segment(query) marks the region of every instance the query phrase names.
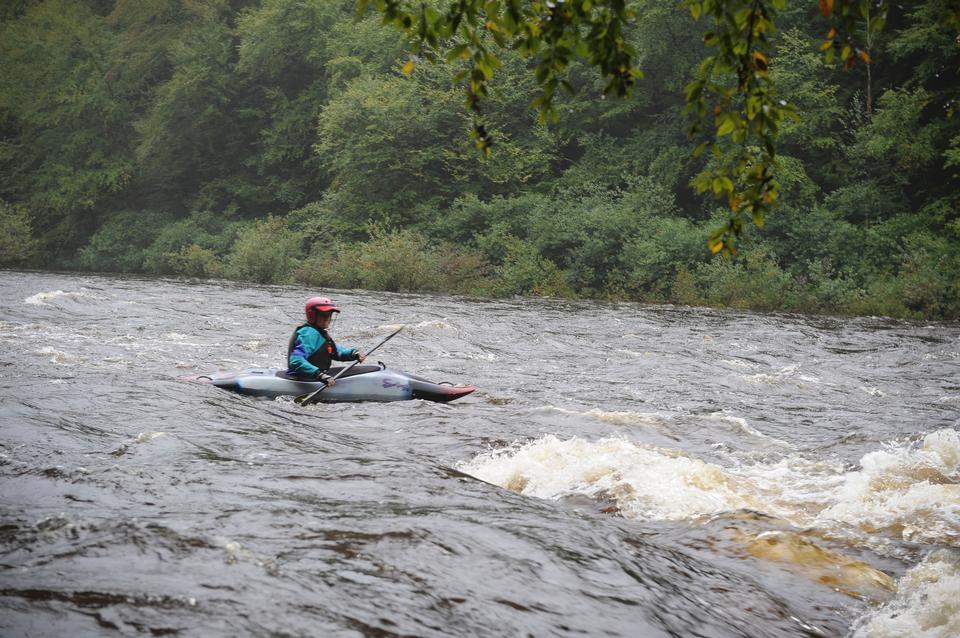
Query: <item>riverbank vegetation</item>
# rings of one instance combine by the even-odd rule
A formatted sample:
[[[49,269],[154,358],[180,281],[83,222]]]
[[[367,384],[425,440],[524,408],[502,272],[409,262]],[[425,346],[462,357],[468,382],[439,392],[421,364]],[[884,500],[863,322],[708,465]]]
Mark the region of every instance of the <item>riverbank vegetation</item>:
[[[412,64],[404,37],[374,14],[357,20],[355,0],[216,0],[196,4],[179,0],[19,0],[0,10],[0,259],[0,267],[37,267],[297,283],[318,287],[627,299],[787,311],[872,314],[920,318],[960,318],[960,117],[960,55],[955,32],[943,26],[949,0],[930,0],[889,7],[884,30],[870,36],[868,63],[850,68],[819,53],[826,23],[813,1],[783,9],[771,38],[770,78],[799,117],[783,120],[777,144],[778,202],[761,229],[746,227],[733,256],[711,256],[707,239],[728,217],[722,202],[690,186],[723,158],[693,154],[684,92],[709,50],[683,3],[634,2],[637,17],[624,34],[644,72],[628,98],[604,97],[602,79],[586,64],[573,61],[567,76],[576,94],[555,94],[556,123],[544,125],[529,104],[538,91],[527,60],[507,51],[482,103],[483,125],[494,142],[489,158],[478,152],[469,132],[477,125],[452,77],[459,65]]]

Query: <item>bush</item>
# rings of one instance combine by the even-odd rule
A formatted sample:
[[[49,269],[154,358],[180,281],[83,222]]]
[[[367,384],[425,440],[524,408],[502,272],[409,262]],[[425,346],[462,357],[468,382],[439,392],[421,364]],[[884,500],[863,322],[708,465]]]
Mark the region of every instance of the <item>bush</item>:
[[[459,247],[445,243],[438,248],[438,259],[441,287],[438,291],[449,291],[464,294],[481,294],[487,291],[490,266],[482,254],[474,250]]]
[[[822,206],[798,207],[791,204],[783,204],[767,218],[767,223],[761,234],[765,242],[775,246],[777,254],[792,262],[791,270],[804,275],[807,265],[820,264],[838,271],[861,271],[871,257],[865,253],[865,230],[844,220],[837,214]]]
[[[677,213],[673,194],[650,178],[638,177],[626,181],[626,190],[612,191],[597,183],[585,181],[555,190],[549,205],[535,208],[530,214],[530,224],[521,237],[535,246],[541,256],[565,271],[570,284],[578,293],[593,296],[619,294],[631,285],[631,271],[636,270],[630,259],[637,259],[640,251],[631,251],[627,248],[631,243],[656,232],[668,220],[672,220]]]
[[[165,214],[152,211],[122,211],[112,215],[106,222],[102,224],[84,248],[80,251],[79,262],[81,267],[89,270],[109,272],[142,272],[144,268],[146,250],[160,233],[163,227],[170,221]]]
[[[706,305],[765,311],[810,311],[809,300],[791,276],[780,267],[775,258],[765,247],[759,246],[749,251],[743,250],[738,258],[716,258],[699,266],[695,271],[696,287],[699,292],[701,304]]]
[[[292,275],[294,281],[305,286],[319,288],[339,288],[350,289],[362,287],[362,275],[359,269],[357,255],[358,247],[354,245],[333,244],[324,251],[313,250],[295,269]]]
[[[662,300],[683,271],[689,276],[689,269],[708,259],[707,236],[709,231],[705,228],[697,228],[687,220],[679,217],[664,216],[651,218],[641,233],[626,244],[623,257],[628,273],[628,289],[636,295],[649,300]]]
[[[686,268],[680,268],[675,277],[670,293],[671,299],[680,304],[689,305],[698,305],[703,303],[703,299],[696,287],[696,279],[692,272]]]
[[[380,228],[375,227],[370,230],[370,241],[360,246],[355,256],[361,276],[362,287],[376,290],[395,291],[433,291],[440,290],[440,271],[436,253],[431,249],[427,239],[423,235],[407,230],[388,232]]]
[[[368,235],[363,224],[341,214],[345,203],[343,195],[335,191],[327,190],[320,198],[290,212],[286,217],[288,228],[294,231],[303,239],[307,246],[319,243],[329,245],[341,241],[362,242]]]
[[[294,274],[295,280],[306,285],[322,287],[357,288],[391,291],[402,291],[478,293],[486,287],[487,262],[479,252],[444,243],[435,246],[423,235],[409,230],[387,231],[377,225],[368,229],[370,237],[366,243],[336,246],[328,253],[309,258]]]
[[[856,315],[872,315],[902,318],[914,318],[919,316],[911,311],[903,304],[904,282],[898,276],[889,278],[879,278],[872,281],[864,287],[855,291],[845,307],[846,312]]]
[[[847,275],[834,272],[826,258],[803,265],[806,275],[805,288],[814,300],[813,308],[822,313],[829,313],[848,312],[848,305],[859,293],[860,289],[854,279]]]
[[[149,272],[159,274],[181,274],[191,276],[205,276],[196,273],[194,268],[184,264],[200,257],[196,249],[202,249],[210,255],[201,259],[209,262],[210,257],[214,257],[219,262],[222,255],[226,254],[231,245],[235,242],[240,225],[235,222],[225,222],[220,216],[207,212],[194,214],[164,227],[144,254],[144,269]],[[221,263],[218,272],[222,275],[224,270]]]
[[[881,315],[903,318],[956,318],[960,313],[960,253],[955,240],[935,229],[927,229],[914,215],[898,215],[866,232],[865,252],[874,257],[866,261],[857,278],[864,283],[851,296],[845,310],[850,313]],[[880,259],[881,249],[886,249],[886,259]]]
[[[241,231],[228,257],[226,273],[230,278],[261,283],[284,283],[288,281],[296,259],[300,253],[300,239],[287,226],[283,218],[269,216],[264,220],[258,220],[252,225]]]
[[[917,233],[906,240],[906,249],[901,262],[900,277],[904,283],[902,299],[905,306],[923,317],[944,318],[952,318],[960,315],[960,250],[952,249],[947,240],[942,237],[936,237],[928,233]]]
[[[222,277],[225,271],[223,263],[213,251],[196,244],[182,247],[179,252],[170,257],[169,261],[173,270],[174,274],[201,278]]]
[[[471,241],[475,235],[485,235],[498,228],[505,234],[521,237],[529,230],[531,217],[542,209],[552,210],[553,203],[547,196],[537,193],[522,193],[512,197],[495,196],[487,200],[482,200],[475,195],[470,194],[459,197],[442,215],[438,215],[430,228],[432,234],[449,241],[463,243]]]
[[[37,250],[37,243],[33,236],[30,217],[26,209],[0,200],[0,226],[4,232],[0,234],[0,266],[18,266],[27,264],[35,257]]]
[[[573,297],[573,292],[561,270],[550,260],[542,256],[533,244],[517,238],[510,238],[507,242],[507,249],[504,261],[498,272],[490,293],[497,295],[527,295],[561,297]]]

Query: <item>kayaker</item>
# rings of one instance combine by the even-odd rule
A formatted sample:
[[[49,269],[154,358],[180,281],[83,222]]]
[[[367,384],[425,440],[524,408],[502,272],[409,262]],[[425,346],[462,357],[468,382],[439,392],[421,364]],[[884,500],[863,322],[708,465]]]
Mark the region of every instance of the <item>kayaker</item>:
[[[332,323],[334,313],[341,313],[335,303],[327,297],[312,297],[305,304],[306,323],[296,328],[289,341],[288,348],[288,375],[319,380],[333,386],[336,381],[327,373],[333,361],[363,361],[366,355],[357,349],[337,346],[327,331]]]

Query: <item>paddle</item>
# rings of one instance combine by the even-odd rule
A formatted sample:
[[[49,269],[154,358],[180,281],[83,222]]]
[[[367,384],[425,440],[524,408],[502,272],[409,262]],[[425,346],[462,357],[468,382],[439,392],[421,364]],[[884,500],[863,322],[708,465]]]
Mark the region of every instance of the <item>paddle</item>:
[[[308,394],[299,396],[294,399],[296,403],[304,406],[312,404],[316,401],[315,397],[328,387],[328,383],[324,383],[320,388]],[[379,343],[368,351],[365,356],[368,356],[400,332],[406,325],[402,326],[385,338]],[[360,361],[356,359],[348,366],[340,370],[331,380],[334,381],[351,369]]]

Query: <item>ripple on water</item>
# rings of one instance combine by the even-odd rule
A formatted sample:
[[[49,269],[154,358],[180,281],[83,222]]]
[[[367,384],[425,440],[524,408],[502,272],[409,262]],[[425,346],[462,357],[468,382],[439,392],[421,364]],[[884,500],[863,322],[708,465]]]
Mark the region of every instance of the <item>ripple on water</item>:
[[[942,638],[956,632],[952,562],[925,554],[956,542],[954,444],[957,387],[960,326],[946,323],[930,327],[881,319],[815,318],[635,304],[522,299],[494,300],[273,286],[0,271],[0,316],[3,382],[0,386],[0,480],[5,517],[0,526],[0,635],[18,635],[41,628],[51,635],[451,635],[677,635],[744,636],[844,635],[862,612],[862,635]],[[332,293],[346,310],[333,332],[343,345],[369,347],[404,323],[407,328],[382,351],[392,367],[478,386],[477,398],[440,407],[425,403],[298,406],[289,401],[258,401],[175,380],[187,370],[278,365],[306,297]],[[504,446],[497,457],[485,445]]]

